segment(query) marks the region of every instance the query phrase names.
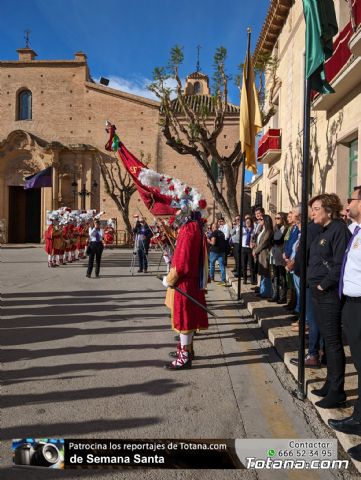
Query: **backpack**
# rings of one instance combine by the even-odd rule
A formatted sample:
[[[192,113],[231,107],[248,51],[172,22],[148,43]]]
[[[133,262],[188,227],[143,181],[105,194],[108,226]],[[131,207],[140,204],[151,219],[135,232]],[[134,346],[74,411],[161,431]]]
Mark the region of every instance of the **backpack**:
[[[215,247],[220,251],[218,252],[225,252],[227,247],[227,242],[225,238],[225,236],[223,232],[219,230],[217,230],[217,234]]]

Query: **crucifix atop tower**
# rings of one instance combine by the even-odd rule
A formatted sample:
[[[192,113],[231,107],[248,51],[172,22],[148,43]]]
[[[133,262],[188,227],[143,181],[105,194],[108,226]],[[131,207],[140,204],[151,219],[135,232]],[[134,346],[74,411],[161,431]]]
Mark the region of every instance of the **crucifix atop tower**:
[[[19,61],[30,61],[34,60],[37,55],[35,51],[31,48],[30,37],[30,30],[28,29],[24,31],[25,47],[16,50],[19,54]]]
[[[25,47],[26,48],[30,48],[30,41],[29,37],[31,32],[30,31],[29,29],[28,29],[24,31],[25,35],[24,37],[26,42]]]
[[[195,48],[197,48],[197,58],[196,71],[199,72],[200,72],[200,52],[201,46],[199,45]]]

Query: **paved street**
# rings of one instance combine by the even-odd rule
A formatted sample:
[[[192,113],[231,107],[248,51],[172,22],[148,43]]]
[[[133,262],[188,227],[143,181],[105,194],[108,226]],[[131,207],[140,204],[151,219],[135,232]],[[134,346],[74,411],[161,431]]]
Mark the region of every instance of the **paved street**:
[[[278,356],[250,317],[242,317],[226,288],[212,284],[208,295],[209,305],[220,317],[212,320],[210,330],[197,336],[195,342],[196,360],[191,370],[173,372],[164,370],[163,366],[175,344],[168,311],[163,304],[165,291],[156,276],[159,256],[152,254],[152,273],[130,275],[131,250],[111,250],[104,253],[100,279],[85,277],[85,261],[54,269],[48,269],[43,248],[2,249],[0,274],[2,299],[1,333],[3,370],[2,375],[1,454],[4,479],[73,478],[113,479],[120,478],[255,479],[259,478],[296,479],[306,478],[319,479],[342,478],[329,472],[277,472],[225,471],[95,471],[33,471],[8,468],[11,463],[10,447],[12,438],[28,437],[119,438],[321,438],[332,433],[320,423],[315,413],[304,414],[309,404],[301,404],[290,395],[294,383]]]

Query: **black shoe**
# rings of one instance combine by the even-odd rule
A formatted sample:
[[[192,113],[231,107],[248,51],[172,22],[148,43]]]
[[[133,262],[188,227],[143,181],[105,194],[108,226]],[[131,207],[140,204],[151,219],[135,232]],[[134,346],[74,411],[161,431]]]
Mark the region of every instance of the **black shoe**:
[[[359,435],[361,436],[361,420],[356,419],[352,416],[342,419],[338,420],[330,419],[328,421],[329,426],[335,430],[348,434],[352,434]]]
[[[287,303],[287,299],[284,297],[280,298],[278,301],[277,299],[277,304],[285,304]]]
[[[237,270],[236,269],[232,269],[232,273],[237,273]]]
[[[143,273],[143,269],[139,269],[138,268],[137,273]]]
[[[244,279],[243,284],[245,285],[249,284],[248,283],[247,279]]]
[[[295,305],[290,305],[288,304],[284,306],[285,309],[289,311],[293,312],[295,308]]]
[[[359,444],[349,449],[347,452],[350,456],[353,459],[357,461],[361,461],[361,445]]]
[[[321,359],[320,362],[322,366],[327,366],[327,359],[325,354],[321,355]]]
[[[91,278],[91,275],[90,274],[86,274],[87,279],[88,278]]]
[[[321,408],[329,409],[334,408],[342,408],[345,406],[346,398],[346,394],[343,392],[328,391],[330,392],[323,399],[316,402],[315,401],[315,405]]]
[[[270,302],[274,302],[272,303],[278,302],[277,298],[273,297],[271,298],[270,298],[266,301]]]
[[[239,274],[238,273],[234,273],[234,277],[237,278],[239,278]]]
[[[95,277],[98,278],[101,276],[98,274],[96,274]]]
[[[317,396],[322,397],[326,397],[329,391],[329,383],[326,381],[324,385],[319,389],[315,389],[311,390],[311,393]]]

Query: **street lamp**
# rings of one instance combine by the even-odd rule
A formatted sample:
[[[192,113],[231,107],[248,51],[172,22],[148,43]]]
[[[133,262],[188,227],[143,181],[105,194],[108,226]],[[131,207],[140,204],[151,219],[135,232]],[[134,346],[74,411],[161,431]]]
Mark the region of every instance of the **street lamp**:
[[[81,198],[81,209],[85,211],[85,198],[90,195],[95,194],[94,193],[98,186],[98,184],[95,179],[93,180],[92,185],[91,191],[87,191],[85,183],[82,186],[81,190],[78,193],[78,184],[74,177],[74,181],[71,183],[73,195],[75,200],[76,195],[79,195]]]

